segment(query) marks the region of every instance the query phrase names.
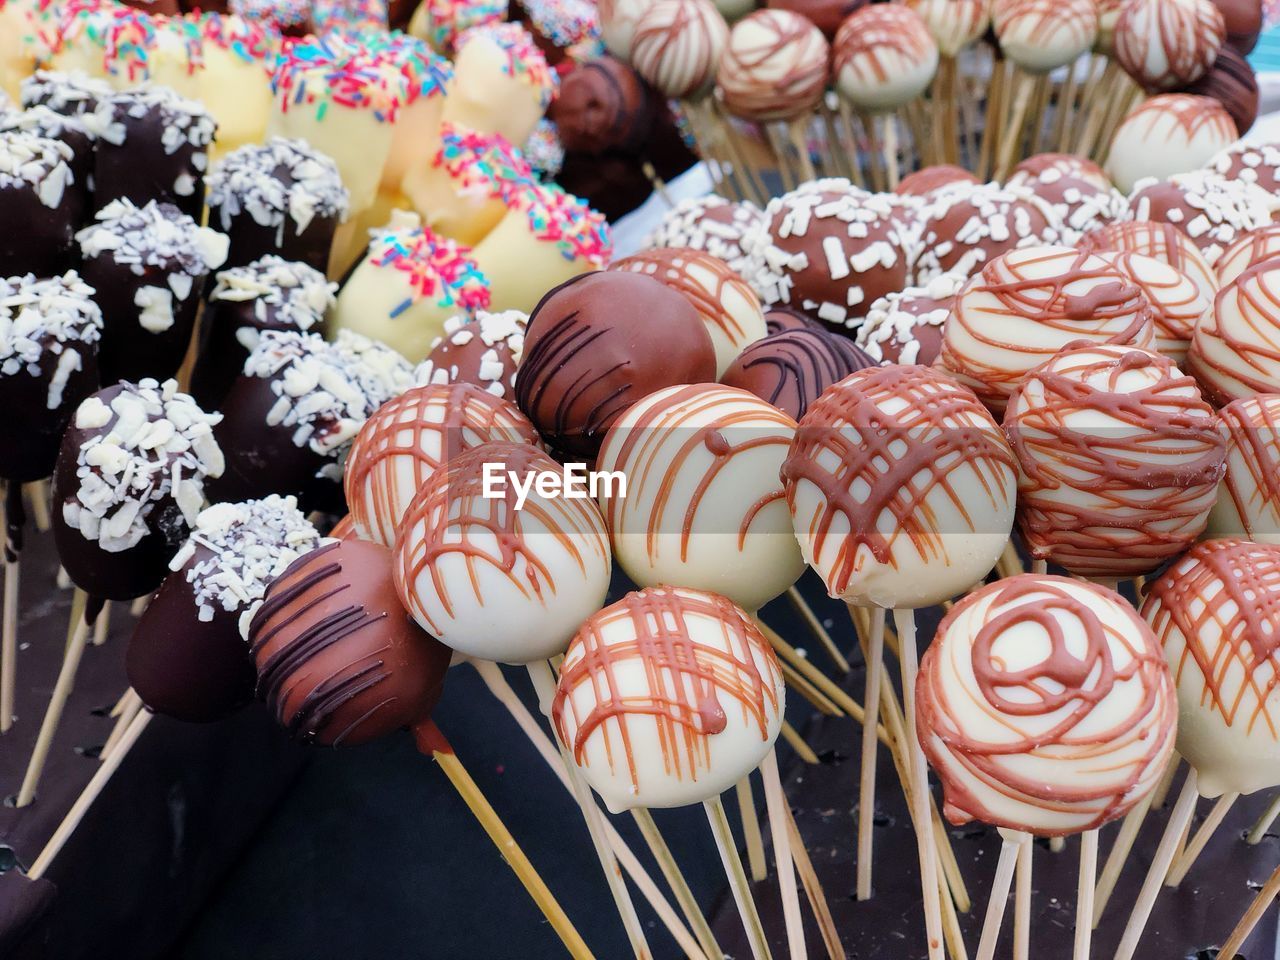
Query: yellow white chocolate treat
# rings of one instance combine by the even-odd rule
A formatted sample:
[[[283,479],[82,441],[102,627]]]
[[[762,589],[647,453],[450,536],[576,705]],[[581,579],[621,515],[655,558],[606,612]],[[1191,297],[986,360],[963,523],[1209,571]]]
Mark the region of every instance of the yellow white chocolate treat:
[[[543,116],[556,88],[556,77],[528,32],[517,23],[503,23],[469,29],[459,38],[453,78],[449,85],[443,112],[443,120],[484,133],[500,133],[514,144],[524,143]]]
[[[391,149],[382,173],[381,191],[400,191],[407,172],[423,158],[433,156],[438,147],[438,134],[444,107],[444,95],[452,76],[452,68],[448,61],[434,53],[423,41],[397,33],[380,35],[368,42],[380,45],[399,66],[405,82],[404,96],[394,123]]]

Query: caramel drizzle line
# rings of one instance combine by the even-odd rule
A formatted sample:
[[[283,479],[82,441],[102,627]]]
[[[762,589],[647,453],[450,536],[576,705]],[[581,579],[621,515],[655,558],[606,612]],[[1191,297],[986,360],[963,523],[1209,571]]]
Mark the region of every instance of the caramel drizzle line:
[[[1280,297],[1267,280],[1280,276],[1280,260],[1272,259],[1255,264],[1246,269],[1237,280],[1219,293],[1213,310],[1197,332],[1222,342],[1230,359],[1243,363],[1247,370],[1235,364],[1214,360],[1201,351],[1196,352],[1195,363],[1202,371],[1206,366],[1228,380],[1234,379],[1246,387],[1248,393],[1269,393],[1277,389],[1277,369],[1280,365]],[[1233,305],[1243,327],[1232,333],[1235,318],[1224,315]],[[1214,385],[1215,393],[1235,398],[1235,394]]]
[[[712,66],[712,26],[708,24],[693,0],[682,0],[672,5],[675,11],[669,23],[658,22],[656,18],[646,27],[637,27],[632,41],[634,66],[645,78],[656,77],[664,94],[682,96],[689,92],[704,70]],[[638,58],[634,57],[637,50],[641,52]]]
[[[1148,50],[1157,45],[1163,51],[1166,63],[1163,73],[1149,77],[1157,82],[1170,77],[1187,81],[1199,65],[1207,70],[1224,38],[1212,20],[1199,17],[1197,6],[1154,0],[1139,0],[1128,5],[1117,24],[1114,41],[1121,62],[1137,66],[1141,75],[1148,76]]]
[[[386,613],[371,614],[357,601],[316,620],[297,632],[260,665],[256,696],[274,705],[277,720],[296,738],[311,744],[325,730],[344,705],[392,676],[383,658],[390,651],[387,645],[363,654],[316,684],[306,668],[325,649],[386,619]],[[297,559],[268,589],[266,599],[251,622],[249,640],[251,653],[256,660],[260,651],[298,621],[309,621],[318,606],[350,589],[350,582],[339,579],[344,571],[340,560],[323,563],[323,558],[341,545],[334,542]],[[336,746],[383,709],[392,706],[398,698],[392,695],[377,702],[330,741]],[[284,710],[294,690],[304,685],[311,686],[293,715],[287,717]]]
[[[1142,265],[1134,262],[1133,257],[1145,255],[1125,250],[1110,253],[1107,257],[1145,296],[1151,308],[1151,315],[1159,333],[1169,339],[1185,344],[1190,341],[1197,323],[1209,306],[1208,299],[1202,297],[1198,286],[1184,274],[1172,267],[1176,274],[1166,282],[1153,279],[1148,275],[1144,275]]]
[[[915,65],[924,59],[932,42],[927,30],[904,10],[891,6],[866,7],[875,14],[859,15],[857,20],[845,21],[849,28],[839,30],[834,45],[833,72],[836,76],[847,67],[862,81],[870,79],[882,84],[895,77],[905,65]],[[877,16],[881,22],[866,24],[870,16]],[[896,62],[889,54],[898,56]]]
[[[1066,815],[1082,815],[1081,805],[1099,804],[1085,829],[1092,829],[1123,815],[1133,804],[1134,792],[1157,759],[1166,752],[1175,727],[1176,705],[1161,652],[1153,643],[1139,644],[1130,638],[1150,637],[1149,630],[1135,614],[1128,613],[1131,622],[1118,628],[1104,623],[1088,604],[1072,594],[1066,585],[1106,596],[1102,588],[1057,577],[1023,576],[1002,581],[961,601],[941,623],[938,634],[941,639],[960,615],[977,603],[988,603],[987,614],[972,644],[934,642],[921,662],[918,705],[922,729],[933,732],[923,745],[935,769],[945,777],[951,758],[977,781],[1005,797]],[[1130,768],[1124,780],[1094,787],[1018,776],[1002,761],[1019,755],[1091,762],[1094,768],[1117,772],[1117,761],[1107,759],[1145,740],[1149,746],[1141,756],[1124,762]],[[1050,638],[1050,657],[1031,668],[1011,672],[993,652],[1001,635],[1028,622],[1039,625]],[[1065,707],[1071,708],[1060,722],[1048,730],[1005,743],[989,743],[964,734],[966,713],[976,708],[998,727],[1020,734],[1020,718],[1049,716]],[[1073,732],[1101,708],[1118,683],[1140,682],[1143,695],[1133,711],[1108,728],[1084,735]],[[1006,823],[971,790],[947,776],[948,816],[1025,827]],[[954,703],[947,695],[944,671],[956,679],[965,676],[958,663],[948,667],[943,658],[955,660],[969,651],[977,691]],[[1082,659],[1070,652],[1056,610],[1078,621],[1086,635],[1086,650]],[[1112,647],[1125,649],[1132,662],[1117,670]],[[1011,698],[1003,690],[1030,694],[1031,702]],[[1079,748],[1066,759],[1053,749]],[[933,737],[943,742],[950,757],[943,757]],[[1161,715],[1149,717],[1160,699]]]
[[[948,482],[948,474],[965,464],[972,465],[993,508],[1005,501],[1001,471],[1015,471],[1014,458],[993,420],[975,396],[926,366],[897,365],[862,369],[826,391],[805,417],[781,472],[793,517],[796,509],[795,489],[805,479],[821,491],[825,502],[809,521],[807,533],[819,557],[836,516],[844,514],[851,528],[840,544],[828,587],[835,594],[843,593],[859,565],[859,548],[865,546],[877,561],[897,566],[893,547],[900,533],[907,535],[920,557],[945,556],[945,544],[928,501],[934,489],[941,489],[973,531],[977,530],[971,507]],[[886,509],[896,518],[892,533],[879,532],[876,522]],[[907,404],[900,413],[890,414],[881,406],[895,399]],[[830,472],[818,462],[823,454],[834,455],[839,465]],[[865,496],[853,491],[865,485]]]
[[[583,501],[563,497],[551,500],[530,496],[521,511],[516,509],[517,495],[511,482],[504,483],[502,498],[484,496],[484,465],[495,464],[524,478],[545,471],[560,471],[553,459],[529,444],[488,443],[459,457],[418,491],[407,511],[400,527],[402,534],[412,538],[410,549],[397,551],[402,597],[410,601],[414,613],[438,636],[445,636],[445,627],[430,616],[414,587],[422,573],[427,572],[447,618],[456,618],[449,580],[438,564],[441,558],[455,554],[464,557],[473,596],[482,607],[484,603],[481,566],[502,572],[526,599],[536,598],[543,605],[559,591],[550,569],[540,555],[538,541],[551,535],[586,575],[587,561],[579,547],[579,541],[592,542],[602,563],[608,556],[600,520],[591,516],[594,506]],[[473,531],[488,533],[498,545],[498,556],[476,544]],[[517,561],[523,561],[522,571],[517,574]]]
[[[1251,691],[1257,700],[1244,728],[1249,735],[1261,719],[1273,738],[1280,738],[1275,719],[1268,713],[1267,700],[1280,681],[1280,548],[1236,539],[1204,541],[1150,587],[1144,611],[1159,637],[1167,644],[1171,628],[1176,628],[1184,639],[1184,651],[1172,670],[1179,683],[1189,658],[1194,660],[1205,682],[1200,704],[1220,713],[1228,727],[1235,727],[1246,692]],[[1223,683],[1237,662],[1246,674],[1230,704],[1223,696]],[[1270,666],[1270,676],[1262,683],[1261,667]],[[1210,647],[1204,639],[1216,637],[1219,642]]]
[[[688,255],[679,248],[660,248],[633,255],[613,265],[610,269],[625,270],[650,276],[689,299],[704,322],[719,328],[733,343],[739,343],[747,334],[742,326],[724,305],[725,290],[732,287],[749,302],[758,301],[758,297],[744,281],[720,259],[709,255]],[[715,289],[709,290],[691,276],[692,269],[702,269],[712,274],[715,281]]]
[[[1083,3],[1078,0],[1004,0],[1005,13],[1000,17],[1000,24],[996,31],[998,36],[1002,36],[1021,20],[1030,21],[1030,30],[1024,39],[1037,43],[1047,43],[1051,39],[1055,39],[1058,32],[1067,29],[1071,30],[1077,41],[1083,42],[1090,32],[1090,25],[1096,23],[1097,15],[1093,0]]]
[[[719,67],[721,87],[726,86],[726,74],[738,78],[730,99],[756,112],[773,112],[792,104],[796,96],[805,96],[821,88],[827,76],[827,57],[822,55],[825,44],[810,49],[814,42],[813,27],[807,19],[784,16],[786,12],[766,9],[753,15],[753,22],[772,34],[772,38],[748,50],[732,45],[728,46]],[[756,72],[771,64],[774,58],[790,60],[789,69],[766,83],[756,77]]]
[[[1132,252],[1147,255],[1162,261],[1192,279],[1210,297],[1217,288],[1216,276],[1192,242],[1176,227],[1168,223],[1153,221],[1127,221],[1108,225],[1088,234],[1082,243],[1082,248],[1089,251],[1108,250]]]
[[[1125,126],[1143,124],[1145,137],[1154,136],[1161,121],[1170,118],[1189,141],[1206,130],[1225,136],[1228,140],[1236,138],[1230,115],[1223,109],[1202,103],[1205,98],[1192,95],[1176,95],[1176,99],[1147,100],[1125,120]]]
[[[1231,402],[1219,412],[1227,433],[1228,459],[1224,482],[1238,515],[1251,537],[1254,533],[1249,526],[1250,508],[1256,508],[1257,514],[1270,513],[1275,523],[1280,526],[1280,395],[1264,395]],[[1232,452],[1238,455],[1247,473],[1248,482],[1233,468]]]
[[[710,768],[710,738],[726,729],[727,720],[719,694],[725,694],[740,707],[744,723],[755,723],[762,740],[768,740],[770,719],[780,707],[776,680],[781,674],[774,652],[759,631],[729,600],[713,594],[659,587],[631,593],[586,621],[570,646],[552,707],[552,719],[561,742],[570,743],[564,712],[570,710],[575,730],[571,745],[576,763],[583,765],[588,742],[597,729],[601,730],[610,771],[619,769],[611,728],[617,731],[631,784],[638,792],[642,783],[627,718],[634,716],[654,718],[665,774],[697,782],[699,771]],[[617,667],[634,660],[643,665],[648,694],[628,697],[618,693]],[[718,624],[725,649],[694,641],[689,635],[689,620],[708,619]],[[592,707],[581,717],[572,695],[581,686],[590,684]],[[633,638],[610,644],[605,637],[611,627],[620,623],[629,628]],[[756,657],[765,662],[768,682],[756,664]]]

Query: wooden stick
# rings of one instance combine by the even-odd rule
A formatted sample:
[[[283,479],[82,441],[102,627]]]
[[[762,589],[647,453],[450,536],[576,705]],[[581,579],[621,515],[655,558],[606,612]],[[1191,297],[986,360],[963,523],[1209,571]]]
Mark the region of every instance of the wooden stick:
[[[767,878],[768,873],[760,824],[756,808],[749,774],[735,784],[735,792],[738,803],[748,857],[748,864],[752,882],[762,882]]]
[[[845,673],[851,672],[851,665],[841,651],[822,622],[796,587],[792,586],[788,590],[786,596],[839,669]]]
[[[1010,63],[1003,59],[996,59],[993,64],[990,84],[987,94],[987,101],[977,174],[981,180],[991,179],[996,162],[996,157],[1003,127],[1003,117],[1006,110],[1006,102],[1008,94]]]
[[[51,527],[48,493],[48,480],[41,480],[28,483],[23,485],[24,492],[30,501],[33,520],[37,530],[42,533],[48,532]]]
[[[492,806],[454,753],[447,740],[432,721],[428,720],[414,728],[415,739],[421,752],[432,757],[490,838],[575,960],[594,960],[593,955],[566,914]]]
[[[998,942],[1019,852],[1022,846],[1021,834],[1001,830],[1002,840],[1001,849],[975,960],[993,960]]]
[[[1014,960],[1029,960],[1030,953],[1032,881],[1033,857],[1034,849],[1031,834],[1024,834],[1019,846],[1017,862],[1016,877],[1014,921],[1014,945],[1013,956]]]
[[[1047,74],[1036,76],[1036,84],[1031,113],[1028,119],[1028,127],[1026,145],[1027,155],[1032,155],[1043,151],[1046,135],[1046,117],[1053,90],[1051,77]]]
[[[788,686],[805,699],[820,712],[829,716],[845,716],[844,712],[830,699],[822,693],[803,675],[791,664],[784,660],[781,664],[784,679]]]
[[[934,93],[939,99],[934,103],[935,117],[941,113],[941,123],[934,123],[941,133],[941,142],[935,142],[935,162],[960,163],[959,144],[960,139],[959,124],[959,105],[957,101],[957,61],[955,57],[944,56],[939,59],[937,82],[934,86]]]
[[[1051,853],[1062,853],[1065,849],[1066,843],[1064,837],[1051,837],[1049,840],[1049,848]]]
[[[1004,180],[1013,165],[1027,120],[1031,102],[1037,88],[1037,80],[1018,70],[1015,74],[1015,82],[1011,110],[1007,124],[1001,134],[1000,147],[994,173],[995,180]]]
[[[857,833],[856,895],[858,900],[869,900],[872,895],[872,875],[876,773],[878,750],[876,731],[879,724],[880,689],[883,673],[883,652],[885,613],[884,608],[878,607],[873,610],[868,649],[867,675],[864,701],[870,711],[870,722],[864,722],[862,728],[860,785]]]
[[[1096,877],[1099,833],[1097,829],[1084,831],[1081,837],[1074,949],[1073,960],[1089,960],[1091,948],[1093,905]]]
[[[153,716],[149,711],[143,711],[133,721],[119,743],[118,748],[109,761],[101,765],[74,803],[38,856],[27,873],[28,880],[36,880],[44,876],[50,865],[72,835],[108,782],[151,721]]]
[[[1177,887],[1185,877],[1240,795],[1236,793],[1226,793],[1219,797],[1207,817],[1188,844],[1185,850],[1173,864],[1168,875],[1165,879],[1165,886]]]
[[[110,627],[110,617],[112,602],[108,600],[104,602],[101,610],[95,619],[92,642],[94,646],[103,646],[107,639]]]
[[[564,747],[560,745],[561,757],[608,885],[634,954],[637,960],[652,960],[652,953],[615,856],[604,835],[601,815],[593,796],[583,780],[576,765]],[[556,685],[551,665],[544,660],[528,664],[528,670],[538,696],[544,715],[549,716]]]
[[[818,925],[830,960],[845,960],[846,956],[824,891],[806,849],[791,809],[787,804],[783,809],[797,869],[808,900]]]
[[[668,208],[673,208],[675,204],[664,181],[658,174],[652,163],[646,160],[641,165],[642,172],[652,185],[654,191]]]
[[[775,159],[779,175],[783,183],[784,189],[788,191],[794,190],[798,182],[791,164],[786,141],[770,123],[761,123],[761,127],[769,143]]]
[[[898,153],[898,132],[896,116],[892,114],[884,114],[879,118],[883,128],[882,140],[885,160],[886,174],[886,186],[891,190],[896,188],[900,179],[900,173]]]
[[[797,155],[801,177],[806,181],[816,179],[816,174],[805,137],[805,126],[808,120],[807,116],[787,124],[788,138]]]
[[[1160,780],[1152,792],[1152,801],[1151,805],[1153,809],[1158,809],[1163,807],[1170,792],[1177,773],[1182,763],[1182,757],[1174,751]]]
[[[1235,960],[1238,951],[1268,909],[1280,893],[1280,866],[1277,866],[1258,893],[1249,907],[1229,936],[1223,947],[1217,954],[1218,960]]]
[[[121,712],[114,726],[99,755],[99,760],[105,762],[112,752],[117,748],[125,733],[133,721],[145,707],[141,699],[131,687],[122,699],[123,705]]]
[[[759,914],[753,899],[720,796],[714,796],[703,803],[733,897],[747,934],[754,960],[772,960],[772,956]]]
[[[885,170],[885,153],[874,116],[865,112],[859,111],[858,117],[868,143],[869,170],[872,186],[876,192],[887,192],[887,178]]]
[[[1165,878],[1174,857],[1176,845],[1185,828],[1190,824],[1199,794],[1197,788],[1197,776],[1194,768],[1190,768],[1181,792],[1172,812],[1138,898],[1128,920],[1122,939],[1115,955],[1115,960],[1132,960]]]
[[[1114,59],[1108,59],[1101,75],[1093,85],[1091,90],[1086,86],[1087,110],[1079,139],[1076,143],[1074,152],[1082,156],[1087,156],[1092,153],[1110,104],[1111,93],[1120,81],[1122,70]]]
[[[780,731],[782,736],[797,754],[801,760],[810,765],[816,765],[820,763],[819,757],[789,722],[784,719],[781,723]]]
[[[859,158],[863,154],[858,148],[858,140],[854,124],[852,109],[844,99],[837,97],[837,107],[847,138],[847,149],[853,175],[851,178],[858,187],[866,188],[869,184],[870,172],[869,168],[864,174]]]
[[[1251,829],[1247,837],[1247,844],[1256,846],[1266,835],[1275,821],[1280,815],[1280,792],[1278,792]]]
[[[1145,819],[1151,807],[1152,799],[1150,794],[1126,815],[1107,858],[1101,875],[1096,885],[1092,926],[1096,929],[1122,872]]]
[[[130,608],[130,615],[136,619],[141,617],[149,605],[152,594],[147,594],[132,601]]]
[[[16,700],[16,661],[18,649],[19,588],[20,568],[20,544],[9,535],[9,509],[0,504],[0,526],[5,531],[4,552],[4,585],[2,623],[0,627],[0,734],[6,733],[13,725]],[[5,499],[12,497],[11,484],[6,484]],[[20,509],[21,490],[18,495]]]
[[[808,960],[795,872],[791,836],[787,827],[785,811],[788,807],[777,765],[775,752],[771,748],[761,765],[769,822],[772,837],[790,956],[791,960]]]
[[[108,714],[108,719],[115,719],[119,717],[130,704],[136,695],[131,687],[126,689]]]

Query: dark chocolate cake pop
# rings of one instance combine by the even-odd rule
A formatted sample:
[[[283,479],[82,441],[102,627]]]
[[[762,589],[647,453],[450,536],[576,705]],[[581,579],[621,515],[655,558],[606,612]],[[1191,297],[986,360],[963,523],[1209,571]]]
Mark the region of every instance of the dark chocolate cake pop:
[[[53,476],[52,521],[59,557],[71,581],[96,599],[131,600],[156,588],[164,577],[170,560],[185,541],[205,501],[206,481],[221,475],[225,463],[212,429],[221,416],[203,412],[188,395],[179,393],[173,379],[161,384],[149,379],[135,383],[122,382],[99,391],[81,402],[62,440]]]
[[[270,582],[299,557],[318,547],[321,537],[298,509],[294,500],[273,495],[258,501],[214,505],[199,513],[190,538],[170,563],[170,573],[137,623],[129,643],[126,661],[129,683],[151,711],[188,722],[210,722],[228,715],[252,699],[257,674],[242,632]]]
[[[391,551],[382,545],[350,539],[327,545],[298,559],[266,589],[266,597],[249,626],[248,637],[258,674],[258,695],[266,700],[282,725],[303,742],[327,746],[357,745],[426,720],[440,697],[451,652],[414,623],[399,600],[393,583]]]
[[[0,410],[0,478],[25,483],[44,478],[52,473],[62,436],[76,406],[99,386],[97,357],[103,322],[91,290],[74,271],[59,277],[39,280],[32,276],[0,278]]]
[[[567,457],[594,457],[609,427],[628,407],[658,389],[674,385],[713,381],[716,372],[715,353],[709,333],[689,300],[646,274],[609,271],[581,275],[549,291],[531,314],[516,389],[517,402],[552,449]]]
[[[94,223],[77,233],[86,281],[94,288],[106,324],[101,351],[102,382],[150,377],[161,378],[176,374],[187,351],[207,276],[224,263],[227,247],[226,236],[199,225],[172,205],[151,201],[139,208],[127,199],[119,199],[98,210]]]
[[[246,265],[269,253],[304,263],[320,270],[326,270],[336,226],[348,216],[349,196],[335,163],[305,142],[276,137],[261,145],[247,145],[229,154],[215,166],[208,179],[209,223],[229,236],[228,267]]]
[[[1210,70],[1182,92],[1210,97],[1222,104],[1234,121],[1238,134],[1243,135],[1251,129],[1258,116],[1259,102],[1259,92],[1255,72],[1243,55],[1230,46],[1223,46]]]
[[[0,275],[14,276],[30,273],[40,276],[58,275],[73,264],[73,235],[83,216],[83,187],[75,182],[72,167],[74,155],[65,143],[20,131],[0,133],[0,225]]]
[[[434,384],[469,383],[514,403],[514,384],[517,367],[523,352],[525,334],[529,317],[520,311],[510,310],[499,313],[478,311],[474,319],[458,316],[446,320],[443,337],[437,340],[428,356],[415,370],[415,380],[419,385]]]
[[[219,272],[202,318],[200,344],[191,378],[191,393],[202,406],[213,409],[220,408],[224,398],[243,369],[244,363],[263,330],[311,332],[319,330],[334,304],[337,285],[328,281],[324,274],[306,264],[286,261],[276,255],[267,255],[250,264]]]
[[[782,410],[798,421],[823,391],[856,370],[875,365],[874,361],[849,339],[820,329],[800,328],[773,334],[751,344],[736,358],[721,380],[724,385],[745,390]]]
[[[824,325],[808,316],[804,312],[789,306],[779,304],[769,308],[765,313],[767,334],[774,334],[784,330],[801,329],[827,329]]]
[[[559,93],[549,109],[548,116],[556,124],[561,142],[567,151],[594,156],[610,151],[639,152],[654,122],[655,101],[651,91],[637,73],[621,61],[607,55],[598,59],[578,64],[562,78]]]

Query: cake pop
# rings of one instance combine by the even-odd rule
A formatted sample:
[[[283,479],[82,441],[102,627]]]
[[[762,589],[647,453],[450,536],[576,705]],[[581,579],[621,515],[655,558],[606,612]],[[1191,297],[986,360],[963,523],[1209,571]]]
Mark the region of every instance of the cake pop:
[[[520,150],[526,161],[541,180],[546,181],[554,180],[562,171],[565,160],[565,150],[554,123],[544,118],[537,125]]]
[[[553,67],[572,57],[573,48],[588,49],[599,45],[600,29],[600,14],[596,3],[591,0],[520,0],[512,14],[519,14],[519,19],[530,29]]]
[[[773,333],[747,347],[720,378],[723,385],[748,391],[798,420],[827,388],[857,370],[874,364],[874,360],[846,338],[815,327],[798,327]]]
[[[284,37],[301,39],[315,32],[312,14],[312,3],[307,0],[229,0],[228,7],[231,12],[249,21],[278,32]]]
[[[1008,187],[1035,183],[1053,179],[1045,175],[1053,172],[1061,177],[1088,183],[1100,189],[1112,186],[1111,181],[1100,165],[1088,158],[1072,154],[1048,152],[1034,154],[1018,162],[1013,168],[1007,181]]]
[[[734,202],[713,194],[703,197],[685,198],[665,213],[659,225],[646,241],[646,246],[650,248],[681,247],[704,251],[724,261],[737,273],[744,274],[749,268],[743,244],[748,233],[760,224],[762,217],[761,211],[749,202]]]
[[[264,330],[318,332],[335,303],[336,284],[330,283],[320,272],[305,264],[289,262],[275,255],[266,255],[248,265],[221,271],[209,296],[202,321],[199,346],[191,376],[191,394],[201,405],[210,409],[219,408]]]
[[[1213,299],[1185,274],[1152,257],[1128,251],[1099,251],[1096,255],[1113,264],[1140,289],[1150,308],[1155,332],[1155,350],[1178,364],[1184,363],[1194,330],[1212,309]]]
[[[520,311],[511,310],[500,313],[478,311],[474,319],[454,316],[445,322],[443,335],[433,346],[427,357],[415,370],[414,379],[421,385],[463,383],[475,385],[495,396],[514,403],[514,386],[516,370],[522,356],[528,316]]]
[[[631,58],[631,49],[635,31],[639,19],[654,0],[599,0],[598,5],[602,38],[607,49],[614,56],[628,63]]]
[[[1059,165],[1045,165],[1036,172],[1027,167],[1013,172],[1006,185],[1009,189],[1031,192],[1049,209],[1051,222],[1057,226],[1058,242],[1074,246],[1084,234],[1126,217],[1128,213],[1127,197],[1108,184],[1098,184],[1094,180],[1065,173]]]
[[[729,30],[724,18],[710,0],[654,0],[638,17],[632,37],[630,59],[636,71],[665,97],[684,100],[696,100],[709,92],[729,38]]]
[[[942,348],[943,327],[950,314],[956,296],[964,284],[965,278],[955,273],[944,273],[937,276],[921,287],[909,287],[898,293],[891,293],[873,303],[864,322],[859,328],[855,342],[874,364],[915,364],[933,366]]]
[[[1116,267],[1100,257],[1066,247],[1047,246],[1018,249],[989,262],[957,295],[950,318],[945,325],[939,365],[973,388],[990,408],[1000,413],[1027,373],[1065,346],[1081,339],[1096,344],[1110,343],[1148,348],[1154,344],[1154,331],[1149,307],[1140,289]]]
[[[333,328],[351,330],[389,345],[414,364],[424,359],[435,339],[442,335],[445,320],[458,313],[470,313],[490,305],[490,291],[486,276],[481,273],[469,249],[424,228],[416,215],[398,211],[386,228],[370,232],[370,247],[341,289],[333,313]]]
[[[1280,261],[1274,259],[1260,262],[1248,268],[1218,293],[1212,310],[1195,329],[1189,352],[1189,367],[1209,398],[1219,406],[1254,394],[1280,393]]]
[[[1244,234],[1225,250],[1215,265],[1219,284],[1224,287],[1236,280],[1249,268],[1257,264],[1280,256],[1280,224],[1270,224]]]
[[[71,149],[61,142],[17,131],[0,134],[0,212],[5,222],[14,225],[0,241],[0,272],[15,275],[33,273],[39,276],[59,274],[70,265],[73,234],[84,214],[84,186],[73,182]]]
[[[955,271],[969,276],[1002,254],[1018,248],[1055,242],[1059,227],[1052,222],[1052,211],[1030,191],[1004,188],[990,184],[959,184],[935,194],[920,213],[920,254],[916,262],[916,276],[919,281],[926,282],[941,273]]]
[[[1243,56],[1250,54],[1255,47],[1260,34],[1264,26],[1264,17],[1263,4],[1258,0],[1214,0],[1215,4],[1223,14],[1226,33],[1226,47]]]
[[[442,467],[466,450],[494,442],[537,445],[538,437],[533,427],[514,405],[468,383],[444,385],[431,384],[411,388],[381,407],[366,421],[352,444],[345,471],[345,492],[358,537],[392,546],[398,526],[416,492]]]
[[[556,91],[556,74],[549,69],[545,58],[527,31],[517,23],[503,23],[470,28],[458,39],[454,76],[445,100],[443,121],[484,133],[500,133],[511,143],[523,143],[544,114]]]
[[[933,79],[938,66],[938,47],[920,15],[907,5],[872,5],[861,7],[843,22],[833,42],[832,69],[836,91],[856,107],[876,111],[896,109],[920,96]]]
[[[1262,394],[1233,401],[1218,411],[1226,434],[1226,472],[1208,521],[1207,534],[1211,537],[1240,537],[1256,542],[1280,545],[1280,394]]]
[[[1128,115],[1116,130],[1108,156],[1107,169],[1119,190],[1129,193],[1138,181],[1148,177],[1163,178],[1196,170],[1237,139],[1237,130],[1229,113],[1215,99],[1187,94],[1164,94],[1147,99]]]
[[[1225,27],[1223,16],[1211,0],[1133,0],[1122,7],[1115,26],[1113,42],[1116,62],[1140,85],[1150,93],[1173,89],[1194,82],[1211,67],[1224,41]]]
[[[810,112],[824,93],[827,81],[828,43],[816,26],[800,15],[786,10],[762,9],[748,15],[733,26],[717,69],[716,80],[720,98],[728,111],[738,117],[761,122],[797,118]]]
[[[1223,473],[1224,443],[1213,408],[1202,398],[1196,383],[1165,357],[1147,350],[1122,345],[1074,343],[1028,374],[1009,402],[1004,424],[1020,466],[1018,527],[1033,558],[1055,562],[1079,577],[1122,578],[1146,574],[1186,549],[1203,530]]]
[[[1195,244],[1178,228],[1172,224],[1152,221],[1123,221],[1102,227],[1088,233],[1080,241],[1079,248],[1088,252],[1127,251],[1151,257],[1169,265],[1192,280],[1204,295],[1212,299],[1218,288],[1218,279],[1215,271]]]
[[[802,311],[786,305],[774,305],[765,311],[766,330],[769,335],[796,329],[820,330],[824,332],[829,332],[824,324],[810,317]]]
[[[319,546],[320,536],[291,499],[271,495],[262,500],[220,504],[204,509],[195,520],[190,537],[170,563],[170,573],[151,600],[131,635],[125,664],[131,686],[150,710],[188,722],[208,722],[223,718],[252,700],[257,673],[242,635],[268,584],[300,557]]]
[[[1272,193],[1280,189],[1280,143],[1256,143],[1241,141],[1213,158],[1206,166],[1225,179],[1243,182]]]
[[[938,164],[924,167],[903,177],[894,188],[894,192],[902,196],[917,197],[927,200],[937,193],[955,184],[980,184],[979,179],[965,168],[948,164]]]
[[[912,9],[921,17],[943,56],[953,58],[965,47],[977,41],[988,29],[990,22],[990,0],[905,0],[907,6]]]
[[[243,267],[269,254],[306,264],[318,270],[326,270],[335,229],[348,215],[349,196],[334,162],[302,141],[274,137],[265,144],[245,146],[226,155],[212,170],[208,182],[209,223],[229,237],[228,267]]]
[[[1253,68],[1244,57],[1229,46],[1224,46],[1209,71],[1194,83],[1185,88],[1184,92],[1214,99],[1227,111],[1240,135],[1247,133],[1253,126],[1257,118],[1259,109],[1259,93],[1257,80]]]
[[[409,28],[410,34],[426,41],[436,53],[447,55],[452,54],[458,37],[467,30],[473,27],[500,23],[506,18],[507,6],[494,0],[423,0],[414,11]]]
[[[1095,0],[992,0],[992,23],[1002,54],[1022,69],[1034,74],[1042,74],[1072,63],[1093,46],[1097,33],[1098,14]]]
[[[641,153],[654,122],[657,105],[649,88],[633,69],[615,57],[606,56],[576,65],[561,79],[559,94],[549,108],[548,118],[555,123],[562,145],[570,151],[594,156],[615,150],[631,153]]]
[[[615,262],[609,269],[645,274],[686,297],[696,310],[711,337],[716,354],[716,379],[720,377],[744,348],[766,335],[767,331],[759,298],[747,283],[724,262],[708,254],[688,249],[664,248],[643,252]]]
[[[176,373],[186,354],[206,278],[226,260],[227,237],[198,224],[173,206],[149,201],[140,208],[127,199],[118,199],[99,210],[94,223],[75,234],[83,260],[82,276],[94,289],[106,326],[100,352],[103,382],[150,376],[166,377]]]

